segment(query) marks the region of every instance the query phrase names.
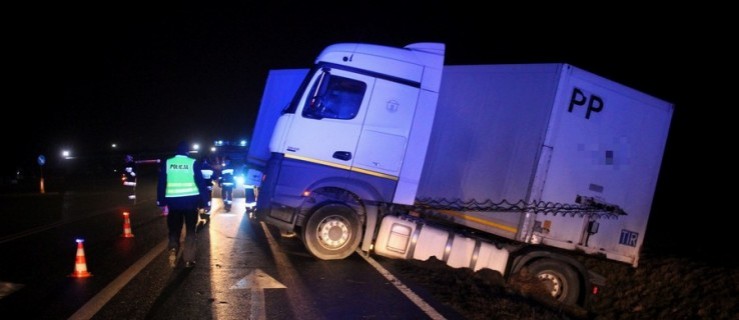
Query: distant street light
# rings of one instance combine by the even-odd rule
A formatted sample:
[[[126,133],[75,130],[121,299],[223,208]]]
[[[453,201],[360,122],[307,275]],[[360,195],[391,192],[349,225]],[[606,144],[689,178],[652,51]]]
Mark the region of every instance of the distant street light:
[[[117,149],[117,144],[116,143],[112,143],[111,146],[111,148],[115,149],[116,147]]]
[[[61,154],[63,158],[68,159],[70,158],[70,154],[71,154],[69,150],[62,150],[62,153]]]

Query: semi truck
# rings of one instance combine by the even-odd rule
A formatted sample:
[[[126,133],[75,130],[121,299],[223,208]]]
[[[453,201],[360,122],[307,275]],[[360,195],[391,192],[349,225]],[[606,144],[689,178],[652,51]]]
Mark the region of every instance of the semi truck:
[[[271,70],[267,79],[247,159],[251,178],[259,191],[253,218],[278,228],[284,233],[297,235],[317,259],[338,260],[355,253],[393,258],[427,260],[434,257],[455,268],[492,269],[507,278],[525,269],[540,279],[554,298],[561,303],[584,306],[606,278],[587,269],[577,256],[596,256],[637,267],[661,165],[674,105],[567,63],[444,65],[445,43],[413,43],[401,48],[361,43],[339,43],[324,48],[311,68]]]

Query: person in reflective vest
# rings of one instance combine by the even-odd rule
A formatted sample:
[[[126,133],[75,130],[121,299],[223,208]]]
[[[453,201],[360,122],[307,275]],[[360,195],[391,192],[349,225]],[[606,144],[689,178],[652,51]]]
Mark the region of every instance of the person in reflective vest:
[[[167,213],[169,261],[171,267],[175,267],[177,254],[180,248],[180,238],[184,221],[185,227],[185,235],[184,250],[182,250],[182,256],[186,263],[187,268],[193,267],[195,263],[196,235],[196,228],[198,220],[198,212],[201,208],[207,211],[210,209],[210,193],[205,186],[204,180],[201,171],[202,163],[188,156],[188,145],[182,141],[177,147],[176,155],[161,162],[157,191],[157,205]]]
[[[213,187],[212,181],[213,181],[214,174],[214,170],[213,168],[210,164],[208,157],[203,157],[201,162],[202,164],[201,171],[204,181],[206,187],[209,192],[212,191]]]
[[[136,175],[136,164],[132,155],[125,155],[125,161],[122,176],[123,185],[131,188],[129,192],[128,198],[134,200],[135,200]]]
[[[219,179],[219,185],[221,188],[221,194],[224,204],[226,212],[230,211],[232,203],[232,192],[235,184],[234,179],[234,170],[231,164],[230,158],[226,157],[223,161],[221,168],[221,173]]]
[[[201,159],[202,166],[201,171],[204,181],[205,188],[206,188],[208,193],[212,195],[214,172],[213,168],[210,164],[209,158],[207,156],[203,156]],[[200,218],[204,220],[207,224],[210,220],[210,216],[211,212],[208,210],[200,210]]]

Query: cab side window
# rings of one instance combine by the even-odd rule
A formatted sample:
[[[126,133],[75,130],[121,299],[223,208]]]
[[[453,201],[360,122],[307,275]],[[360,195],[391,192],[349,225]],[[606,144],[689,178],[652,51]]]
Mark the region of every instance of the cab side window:
[[[344,77],[331,75],[328,71],[324,71],[319,77],[311,89],[312,96],[306,100],[306,104],[303,109],[302,115],[307,118],[320,119],[326,118],[343,120],[352,119],[357,115],[365,93],[367,85],[363,82]]]

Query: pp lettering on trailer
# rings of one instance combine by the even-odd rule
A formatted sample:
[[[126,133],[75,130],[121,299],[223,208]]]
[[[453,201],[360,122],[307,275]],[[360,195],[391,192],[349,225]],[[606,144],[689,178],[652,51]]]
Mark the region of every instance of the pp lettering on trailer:
[[[582,90],[574,86],[571,98],[569,103],[568,112],[573,112],[574,107],[577,106],[581,107],[586,106],[585,119],[590,119],[591,113],[598,113],[603,110],[604,106],[604,102],[601,97],[593,94],[587,94]]]
[[[623,229],[622,230],[620,235],[619,244],[620,244],[628,246],[636,247],[637,243],[638,235],[638,233],[631,231]]]

